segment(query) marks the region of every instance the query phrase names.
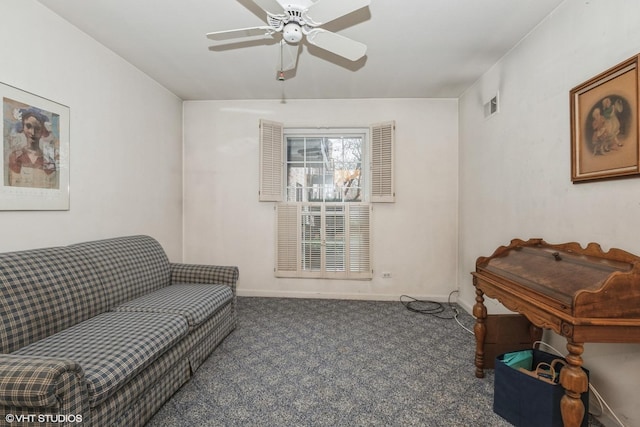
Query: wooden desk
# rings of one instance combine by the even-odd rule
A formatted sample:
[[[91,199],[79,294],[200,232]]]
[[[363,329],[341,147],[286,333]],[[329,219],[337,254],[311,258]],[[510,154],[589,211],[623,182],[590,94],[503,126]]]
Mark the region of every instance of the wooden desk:
[[[476,340],[476,377],[484,377],[484,352],[483,343],[485,339],[487,311],[484,302],[484,295],[496,299],[509,309],[524,315],[537,327],[551,330],[567,338],[567,367],[561,371],[560,382],[566,391],[560,403],[564,426],[579,427],[585,410],[579,396],[588,389],[588,379],[581,367],[583,363],[582,355],[585,342],[614,343],[640,342],[640,257],[615,248],[605,253],[597,243],[591,243],[584,249],[578,243],[550,244],[541,239],[521,240],[515,239],[507,246],[500,246],[490,257],[480,257],[476,262],[476,271],[472,273],[476,294],[476,302],[472,311],[477,320],[474,329]]]

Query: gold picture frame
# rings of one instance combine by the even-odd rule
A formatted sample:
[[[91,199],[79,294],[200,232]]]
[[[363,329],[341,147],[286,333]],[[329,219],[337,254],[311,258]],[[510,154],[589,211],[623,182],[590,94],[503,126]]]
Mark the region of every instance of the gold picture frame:
[[[70,129],[69,124],[70,112],[68,107],[50,100],[6,84],[0,83],[0,100],[2,108],[2,161],[0,165],[0,210],[69,210],[69,141]]]
[[[634,176],[640,174],[640,152],[639,137],[640,133],[638,112],[639,100],[639,81],[638,64],[640,55],[636,55],[570,90],[571,140],[571,157],[572,167],[571,178],[574,183],[587,181]]]

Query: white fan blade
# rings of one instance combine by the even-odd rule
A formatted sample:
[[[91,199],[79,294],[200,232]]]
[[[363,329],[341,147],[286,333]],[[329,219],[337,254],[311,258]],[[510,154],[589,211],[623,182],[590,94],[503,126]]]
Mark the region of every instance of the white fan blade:
[[[371,0],[319,0],[310,6],[305,13],[305,20],[312,26],[318,26],[348,14],[363,7],[369,6]]]
[[[206,37],[212,40],[221,41],[240,38],[250,37],[263,38],[267,38],[271,36],[274,32],[274,28],[267,26],[258,26],[260,27],[255,27],[240,29],[222,31],[207,33]]]
[[[284,15],[284,9],[277,0],[253,0],[253,2],[266,12],[272,15]]]
[[[280,71],[284,72],[290,70],[295,69],[297,64],[299,50],[301,46],[301,44],[292,45],[283,40],[282,39],[279,46],[280,52],[280,62],[278,65]]]
[[[343,57],[352,61],[356,61],[365,55],[367,47],[365,44],[361,43],[335,33],[317,28],[310,31],[306,36],[309,43]]]

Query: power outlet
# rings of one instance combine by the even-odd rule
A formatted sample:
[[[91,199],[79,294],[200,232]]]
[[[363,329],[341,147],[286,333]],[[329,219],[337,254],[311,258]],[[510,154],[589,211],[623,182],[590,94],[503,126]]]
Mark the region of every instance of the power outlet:
[[[382,275],[383,278],[391,278],[392,276],[391,272],[383,272]]]

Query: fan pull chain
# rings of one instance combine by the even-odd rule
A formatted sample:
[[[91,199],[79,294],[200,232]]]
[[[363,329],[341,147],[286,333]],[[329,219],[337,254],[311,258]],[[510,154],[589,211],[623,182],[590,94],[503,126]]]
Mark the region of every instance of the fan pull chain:
[[[278,80],[280,81],[284,81],[285,79],[283,68],[284,68],[283,61],[283,45],[284,41],[281,41],[280,44],[280,69],[278,75]]]

